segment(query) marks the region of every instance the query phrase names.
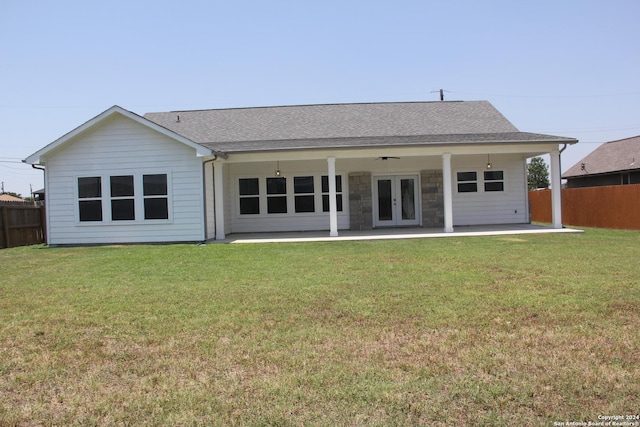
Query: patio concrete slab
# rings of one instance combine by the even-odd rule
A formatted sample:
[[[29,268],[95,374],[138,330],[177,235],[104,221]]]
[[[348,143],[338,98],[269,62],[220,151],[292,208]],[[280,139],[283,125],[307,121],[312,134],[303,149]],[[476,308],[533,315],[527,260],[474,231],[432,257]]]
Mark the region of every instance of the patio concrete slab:
[[[228,235],[225,240],[215,242],[228,243],[244,243],[321,242],[406,239],[427,238],[437,238],[479,236],[516,235],[548,233],[582,233],[584,230],[566,228],[556,229],[546,226],[527,224],[508,224],[504,225],[462,226],[455,227],[453,233],[446,233],[441,229],[409,228],[386,228],[362,231],[340,230],[338,237],[330,237],[328,231],[290,232],[258,233],[240,233]]]

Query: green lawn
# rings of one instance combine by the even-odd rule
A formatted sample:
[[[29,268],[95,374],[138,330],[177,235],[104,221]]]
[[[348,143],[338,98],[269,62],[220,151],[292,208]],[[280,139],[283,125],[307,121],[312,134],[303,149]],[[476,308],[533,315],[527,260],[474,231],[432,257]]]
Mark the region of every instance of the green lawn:
[[[0,251],[0,425],[385,425],[552,425],[557,421],[598,421],[598,416],[637,414],[640,408],[640,232],[587,229],[586,233],[355,242],[227,245],[120,246],[69,248],[24,247]]]

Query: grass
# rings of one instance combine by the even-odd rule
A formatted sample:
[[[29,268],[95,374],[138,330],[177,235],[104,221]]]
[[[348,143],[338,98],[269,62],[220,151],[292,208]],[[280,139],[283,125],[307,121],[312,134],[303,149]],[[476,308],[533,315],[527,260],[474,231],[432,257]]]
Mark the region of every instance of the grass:
[[[631,231],[589,230],[581,235],[539,235],[387,241],[286,244],[131,246],[68,248],[23,247],[0,251],[0,425],[407,425],[551,425],[556,421],[598,421],[598,415],[637,414],[640,402],[640,233]]]

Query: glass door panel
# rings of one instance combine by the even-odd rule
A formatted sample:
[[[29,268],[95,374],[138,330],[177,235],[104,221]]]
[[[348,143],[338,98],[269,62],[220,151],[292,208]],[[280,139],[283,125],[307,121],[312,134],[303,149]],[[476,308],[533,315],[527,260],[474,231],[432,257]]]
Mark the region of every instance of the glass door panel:
[[[401,216],[402,220],[416,220],[415,205],[415,187],[413,178],[404,178],[400,180],[401,208]]]
[[[378,221],[393,221],[393,207],[394,199],[393,194],[392,179],[379,179],[377,183],[378,205],[378,215],[377,217]]]

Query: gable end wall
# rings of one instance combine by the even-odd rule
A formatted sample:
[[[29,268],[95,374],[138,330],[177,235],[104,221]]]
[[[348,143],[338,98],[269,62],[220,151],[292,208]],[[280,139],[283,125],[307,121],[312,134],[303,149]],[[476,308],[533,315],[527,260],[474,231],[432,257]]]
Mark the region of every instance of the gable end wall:
[[[122,116],[116,115],[77,139],[66,144],[47,159],[47,201],[50,244],[56,245],[197,241],[204,240],[204,223],[202,162],[193,149]],[[152,221],[142,221],[134,223],[78,223],[77,218],[77,176],[101,176],[128,175],[141,173],[166,173],[170,175],[169,188],[172,216],[172,221],[160,224]],[[109,203],[109,195],[103,195],[103,203]]]

